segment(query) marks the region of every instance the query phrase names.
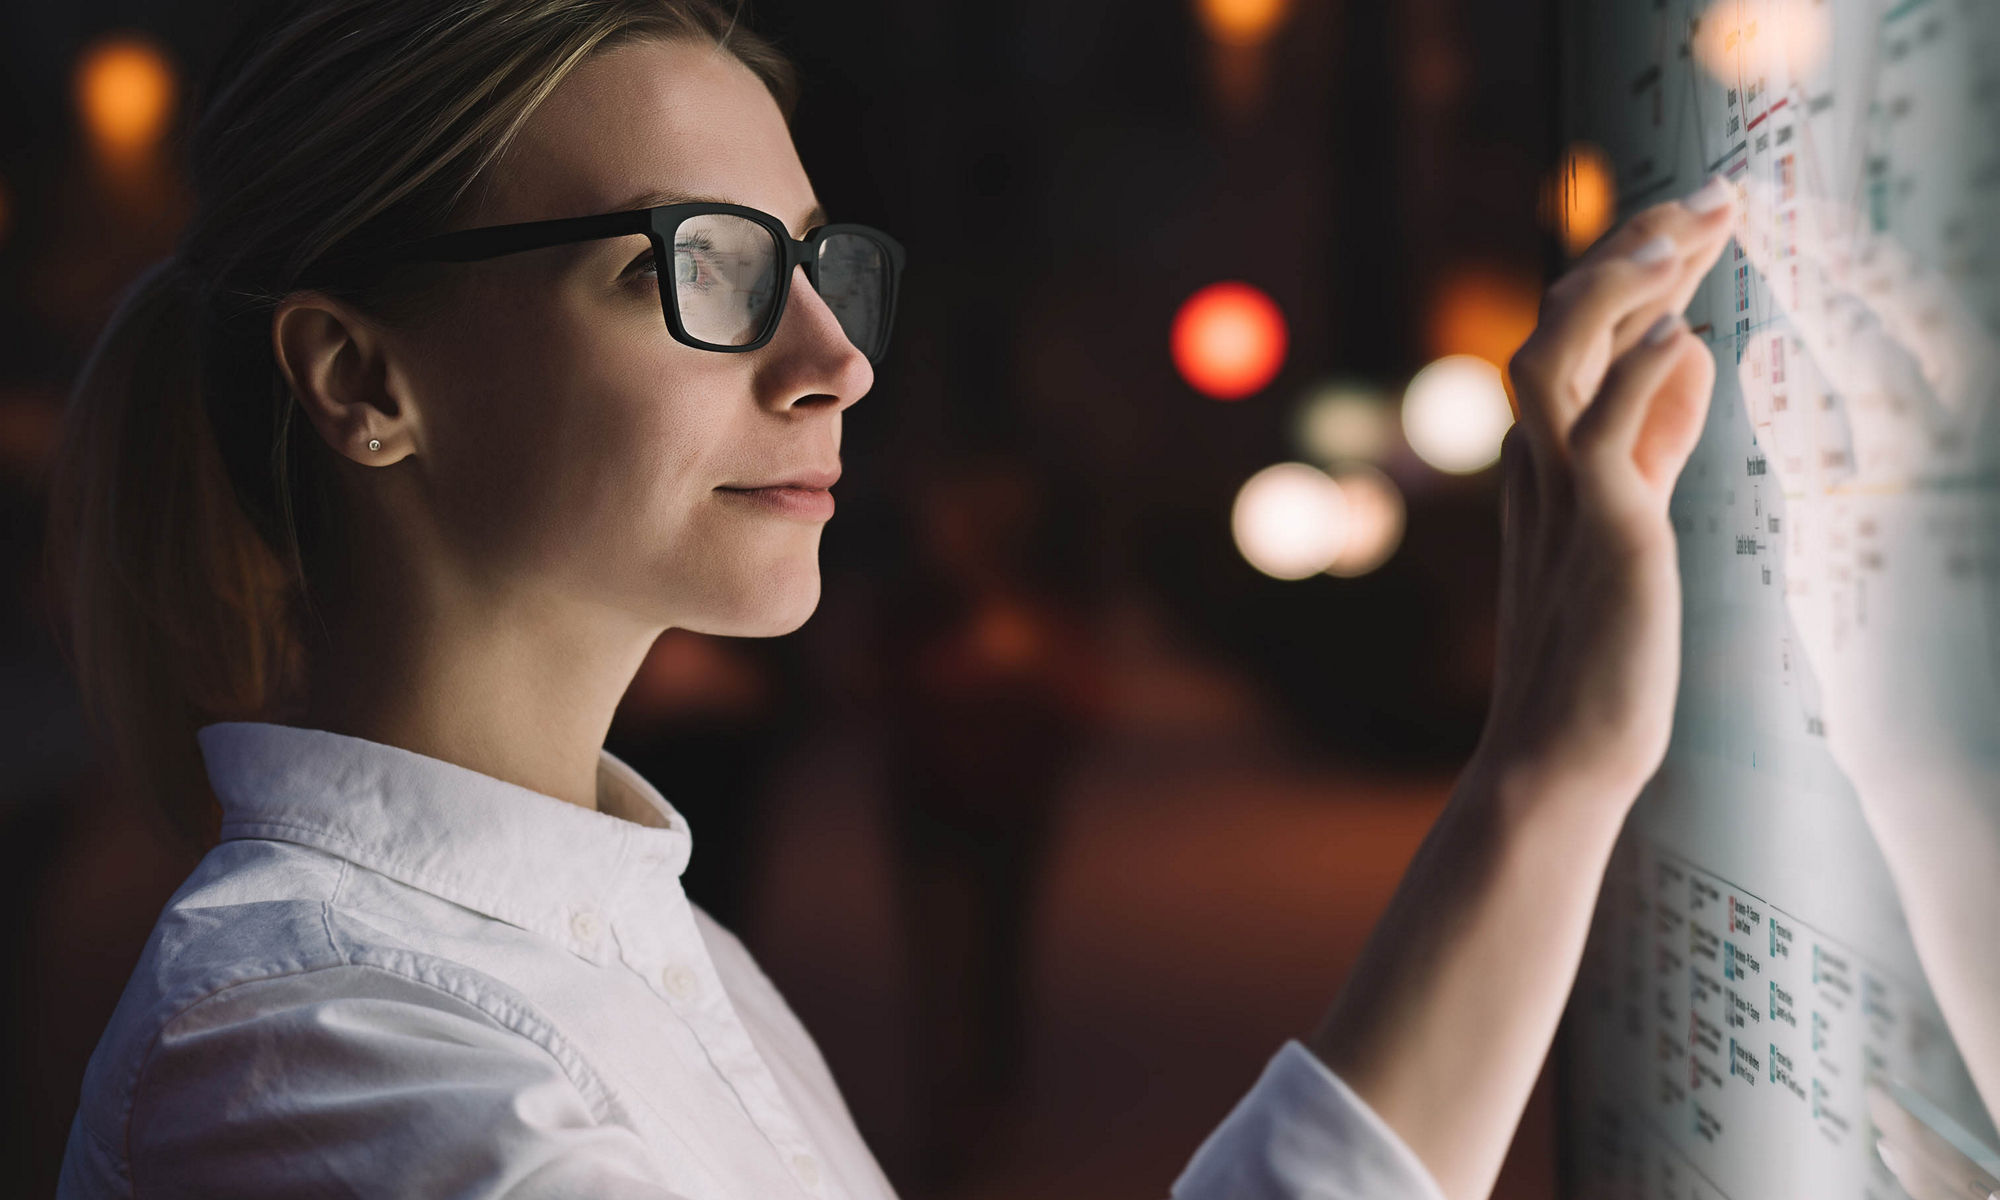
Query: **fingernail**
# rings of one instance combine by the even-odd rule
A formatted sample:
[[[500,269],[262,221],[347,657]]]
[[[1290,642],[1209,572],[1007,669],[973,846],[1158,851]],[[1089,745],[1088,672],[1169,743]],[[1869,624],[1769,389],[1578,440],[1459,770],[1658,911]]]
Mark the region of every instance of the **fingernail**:
[[[1730,203],[1733,198],[1733,190],[1728,182],[1720,175],[1710,177],[1703,186],[1681,200],[1682,206],[1695,214],[1706,215],[1714,212]]]
[[[1685,323],[1682,317],[1676,313],[1669,313],[1661,316],[1648,330],[1643,336],[1643,343],[1649,346],[1657,346],[1663,344],[1678,333]]]
[[[1899,1156],[1886,1141],[1878,1141],[1876,1149],[1878,1155],[1882,1161],[1899,1180],[1903,1178],[1904,1168]]]
[[[1645,242],[1631,253],[1631,260],[1641,265],[1656,265],[1667,261],[1676,256],[1677,245],[1669,235],[1661,234]]]

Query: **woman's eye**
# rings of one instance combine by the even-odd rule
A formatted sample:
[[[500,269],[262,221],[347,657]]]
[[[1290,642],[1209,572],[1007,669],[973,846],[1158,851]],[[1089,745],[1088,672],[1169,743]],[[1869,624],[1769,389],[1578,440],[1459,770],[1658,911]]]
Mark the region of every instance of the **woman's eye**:
[[[714,252],[714,246],[710,238],[703,233],[677,239],[675,250],[676,286],[682,289],[708,290],[712,283],[712,271],[705,267],[706,258]]]

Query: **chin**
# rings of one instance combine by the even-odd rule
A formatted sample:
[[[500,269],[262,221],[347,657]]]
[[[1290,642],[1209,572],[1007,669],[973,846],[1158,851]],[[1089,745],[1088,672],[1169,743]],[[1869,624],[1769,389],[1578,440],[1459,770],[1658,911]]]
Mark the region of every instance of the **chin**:
[[[748,637],[773,637],[788,634],[803,626],[817,608],[820,595],[820,577],[815,563],[811,569],[794,578],[781,580],[763,580],[707,619],[687,622],[683,626],[697,632],[725,636]]]

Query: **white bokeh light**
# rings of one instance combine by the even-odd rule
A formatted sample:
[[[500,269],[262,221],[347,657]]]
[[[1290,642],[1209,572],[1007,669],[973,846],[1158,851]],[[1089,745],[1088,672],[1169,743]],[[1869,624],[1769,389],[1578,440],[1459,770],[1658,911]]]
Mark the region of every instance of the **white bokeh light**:
[[[1346,503],[1346,533],[1340,550],[1325,573],[1341,577],[1357,577],[1373,571],[1391,558],[1400,545],[1406,525],[1406,507],[1402,494],[1387,475],[1366,466],[1350,466],[1333,475]]]
[[[1231,515],[1232,532],[1240,553],[1251,566],[1275,579],[1297,580],[1322,572],[1339,557],[1346,539],[1347,505],[1339,485],[1323,471],[1305,463],[1287,462],[1264,468],[1244,483],[1236,496]]]
[[[1472,355],[1451,355],[1432,362],[1417,373],[1405,391],[1402,407],[1402,421],[1406,439],[1418,456],[1437,470],[1453,474],[1470,474],[1492,465],[1499,457],[1501,442],[1514,419],[1498,367]]]
[[[1395,443],[1394,410],[1386,395],[1359,383],[1334,382],[1321,385],[1305,397],[1296,416],[1295,436],[1301,450],[1314,461],[1325,464],[1350,461],[1375,462],[1385,457]]]

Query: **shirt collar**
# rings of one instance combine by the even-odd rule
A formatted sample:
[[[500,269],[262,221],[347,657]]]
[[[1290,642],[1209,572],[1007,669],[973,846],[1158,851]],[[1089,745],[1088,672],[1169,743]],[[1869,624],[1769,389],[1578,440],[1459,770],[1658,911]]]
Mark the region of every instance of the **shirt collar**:
[[[221,840],[265,838],[309,845],[507,923],[549,936],[596,960],[610,951],[602,939],[578,934],[624,901],[656,896],[663,875],[675,885],[691,853],[691,832],[685,818],[643,777],[607,750],[599,749],[600,803],[618,815],[587,809],[437,758],[352,736],[263,722],[217,722],[198,729],[197,738],[222,811]]]

